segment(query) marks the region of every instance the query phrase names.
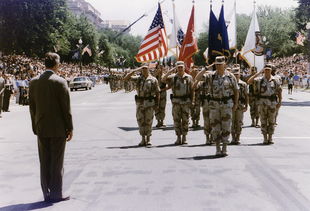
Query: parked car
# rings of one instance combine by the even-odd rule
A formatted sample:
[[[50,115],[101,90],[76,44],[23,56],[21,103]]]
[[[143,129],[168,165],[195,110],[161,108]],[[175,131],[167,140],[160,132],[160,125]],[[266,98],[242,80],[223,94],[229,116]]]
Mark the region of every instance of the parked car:
[[[87,90],[92,88],[92,84],[93,84],[91,80],[88,77],[84,76],[80,76],[82,77],[77,77],[73,78],[69,84],[70,90],[73,91],[80,89],[84,89]]]

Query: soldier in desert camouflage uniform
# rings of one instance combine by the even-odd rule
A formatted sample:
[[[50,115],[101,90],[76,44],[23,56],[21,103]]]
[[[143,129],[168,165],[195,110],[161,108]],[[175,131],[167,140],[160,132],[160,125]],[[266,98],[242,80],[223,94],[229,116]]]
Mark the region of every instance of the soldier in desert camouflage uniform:
[[[158,81],[160,89],[160,99],[158,108],[155,112],[155,116],[157,120],[157,124],[156,127],[160,127],[164,126],[165,111],[166,106],[167,90],[167,85],[162,81],[163,73],[163,66],[159,64],[155,72],[155,76]]]
[[[213,140],[216,142],[216,156],[227,156],[227,145],[229,142],[228,140],[230,135],[231,127],[232,115],[232,111],[236,110],[238,105],[238,101],[239,95],[238,90],[239,88],[235,76],[231,73],[225,70],[225,56],[219,56],[215,58],[216,71],[208,75],[208,78],[210,86],[210,99],[209,103],[210,115],[211,132]],[[221,146],[221,142],[222,144],[222,149]]]
[[[266,64],[263,70],[257,73],[250,78],[248,82],[250,84],[254,84],[257,90],[258,98],[259,112],[261,123],[261,130],[264,137],[264,141],[263,144],[274,144],[272,137],[274,133],[275,123],[276,110],[280,108],[282,100],[282,90],[281,86],[278,81],[275,77],[271,75],[272,65],[270,64]],[[265,74],[259,78],[258,76],[263,73]]]
[[[147,146],[151,145],[150,141],[150,137],[152,134],[152,125],[154,114],[154,110],[155,106],[158,106],[159,96],[159,87],[157,79],[150,74],[148,69],[148,65],[144,64],[143,66],[139,68],[134,70],[124,77],[124,81],[131,79],[136,82],[136,86],[137,94],[135,97],[136,105],[136,116],[139,127],[139,131],[142,138],[141,143],[140,141],[139,146]],[[133,76],[134,73],[141,70],[142,75],[138,76]]]
[[[249,84],[249,88],[248,86],[249,92],[249,99],[250,113],[252,122],[251,126],[254,127],[258,127],[259,116],[258,107],[258,102],[257,95],[255,92],[255,84]],[[251,67],[251,70],[250,75],[251,76],[247,77],[246,82],[250,79],[249,78],[257,73],[257,71],[256,67]]]
[[[204,132],[206,136],[206,144],[210,146],[213,142],[211,134],[210,119],[209,103],[210,97],[210,86],[208,78],[208,74],[212,73],[210,72],[212,71],[206,71],[213,66],[213,64],[211,65],[205,69],[200,71],[197,75],[194,82],[193,89],[194,89],[196,93],[198,89],[199,90],[202,108],[204,121]]]
[[[194,98],[193,103],[191,107],[191,113],[192,123],[193,121],[192,127],[195,128],[199,127],[200,111],[201,102],[200,95],[200,90],[198,86],[196,90],[194,90]],[[192,77],[194,79],[198,73],[198,69],[197,66],[193,66],[190,74]]]
[[[246,113],[248,106],[248,87],[247,83],[246,83],[240,79],[240,68],[232,68],[232,72],[235,76],[237,80],[239,88],[239,100],[237,110],[233,111],[232,120],[232,125],[231,132],[232,140],[231,144],[234,144],[239,145],[240,143],[240,135],[242,130],[243,120],[243,115],[245,111]]]
[[[176,145],[187,144],[186,136],[188,132],[189,117],[191,102],[192,104],[193,94],[192,90],[193,80],[189,74],[185,73],[185,69],[184,62],[178,61],[176,64],[177,74],[172,74],[175,70],[175,68],[171,69],[163,78],[163,82],[167,82],[168,86],[172,88],[172,92],[171,99],[173,107],[172,108],[172,112],[174,123],[175,132],[177,136]]]

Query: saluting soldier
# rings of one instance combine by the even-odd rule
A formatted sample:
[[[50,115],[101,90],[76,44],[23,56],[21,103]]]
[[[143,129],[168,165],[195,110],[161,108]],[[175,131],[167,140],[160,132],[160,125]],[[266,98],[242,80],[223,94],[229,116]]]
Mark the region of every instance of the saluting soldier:
[[[264,139],[263,144],[274,144],[272,137],[274,133],[275,125],[275,121],[276,111],[280,108],[282,100],[282,90],[281,86],[275,77],[271,75],[272,68],[272,64],[266,64],[263,70],[257,73],[250,78],[248,82],[250,84],[254,84],[257,90],[258,97],[259,113],[260,118],[261,122],[261,129]],[[258,76],[263,73],[263,76],[259,77]]]
[[[208,78],[210,86],[210,99],[209,103],[210,115],[211,132],[213,140],[216,142],[216,156],[227,156],[227,145],[229,142],[229,138],[231,130],[232,115],[232,111],[237,110],[239,94],[238,89],[239,89],[237,81],[234,75],[225,69],[225,56],[218,56],[215,60],[216,71],[215,71],[208,75]],[[220,147],[222,142],[222,148]]]
[[[231,144],[235,144],[238,145],[240,144],[240,136],[242,129],[243,122],[244,112],[246,112],[248,107],[248,87],[247,83],[246,83],[240,79],[241,75],[240,74],[240,67],[236,67],[232,69],[232,72],[236,78],[238,83],[239,89],[239,100],[237,110],[233,111],[232,120],[232,125],[231,132],[232,140]]]
[[[172,102],[172,112],[174,123],[175,132],[177,136],[177,139],[175,143],[177,145],[187,144],[186,138],[188,131],[189,120],[190,108],[192,102],[193,96],[192,85],[193,87],[193,80],[191,76],[185,72],[185,66],[183,61],[177,61],[176,64],[177,74],[171,74],[176,70],[173,67],[163,78],[163,82],[167,83],[172,89],[172,93],[170,97]]]
[[[125,76],[124,79],[126,81],[130,79],[136,82],[137,95],[135,95],[136,107],[136,116],[139,127],[139,132],[142,138],[141,143],[140,141],[139,146],[151,146],[150,138],[152,134],[152,124],[154,116],[154,112],[155,106],[158,106],[159,98],[160,97],[159,93],[160,91],[157,79],[150,74],[147,64],[143,64],[141,67],[134,70]],[[137,71],[141,71],[141,76],[133,76]]]
[[[191,115],[192,123],[193,121],[192,127],[195,128],[199,127],[200,111],[201,102],[200,95],[200,90],[197,86],[197,89],[194,89],[194,94],[193,99],[194,97],[193,103],[191,107]],[[194,80],[197,75],[198,73],[198,69],[197,66],[193,66],[190,74]]]
[[[158,109],[156,109],[155,114],[156,120],[157,118],[157,123],[156,127],[160,127],[164,126],[165,112],[167,97],[167,84],[162,81],[163,73],[163,67],[162,65],[158,65],[157,70],[156,68],[155,76],[158,81],[160,89],[160,99]]]
[[[257,93],[255,93],[255,84],[249,84],[249,101],[250,111],[251,121],[252,119],[251,127],[258,127],[259,115],[258,108],[258,104]],[[250,71],[250,75],[247,79],[247,81],[248,81],[250,77],[251,77],[257,73],[257,69],[254,65],[254,67],[251,67]]]
[[[203,113],[204,123],[204,132],[206,136],[206,145],[210,145],[214,142],[213,141],[211,134],[210,117],[209,100],[210,102],[210,82],[208,79],[208,74],[212,73],[211,72],[207,70],[213,66],[213,64],[202,70],[196,75],[195,82],[194,81],[193,89],[194,89],[196,93],[198,89],[200,92],[200,94],[199,98],[201,99],[201,104]],[[198,95],[194,96],[197,97],[197,96]]]

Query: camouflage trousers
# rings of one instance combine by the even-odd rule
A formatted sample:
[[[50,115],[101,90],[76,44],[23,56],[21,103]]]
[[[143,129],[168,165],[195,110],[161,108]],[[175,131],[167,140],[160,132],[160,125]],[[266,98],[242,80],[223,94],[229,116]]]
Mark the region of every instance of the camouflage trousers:
[[[232,122],[231,133],[234,134],[240,135],[242,130],[243,122],[244,113],[243,110],[238,108],[237,110],[232,112]]]
[[[249,99],[250,113],[252,121],[253,120],[259,117],[259,115],[258,102],[256,98],[252,96],[250,96]]]
[[[207,135],[211,134],[210,119],[210,112],[209,105],[208,103],[204,103],[202,107],[204,122],[204,131],[205,135]]]
[[[141,136],[151,136],[152,134],[152,126],[154,114],[154,108],[152,107],[145,107],[142,105],[137,105],[136,108],[136,116],[139,128],[139,132]]]
[[[166,90],[165,92],[161,92],[160,96],[159,109],[155,111],[155,115],[157,120],[163,120],[165,119],[165,115],[166,101],[167,101],[166,98]]]
[[[262,134],[270,134],[270,135],[274,134],[275,124],[276,110],[277,110],[275,105],[270,105],[263,104],[259,105],[259,112],[261,124],[261,130]]]
[[[232,116],[232,105],[230,104],[226,104],[218,102],[210,102],[210,119],[211,133],[212,137],[215,142],[229,143],[229,138],[231,130]]]
[[[183,104],[173,103],[172,112],[174,122],[174,126],[176,135],[187,135],[188,132],[189,122],[190,104]]]
[[[194,122],[194,120],[199,120],[200,118],[200,111],[201,111],[200,107],[200,103],[195,103],[195,105],[191,105],[191,118]]]

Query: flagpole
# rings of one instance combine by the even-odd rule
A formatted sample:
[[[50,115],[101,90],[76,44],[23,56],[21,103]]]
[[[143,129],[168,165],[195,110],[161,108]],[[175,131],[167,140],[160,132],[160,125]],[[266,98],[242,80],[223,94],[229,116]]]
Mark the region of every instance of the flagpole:
[[[175,9],[175,5],[174,1],[176,0],[172,0],[173,6],[173,20],[174,18],[173,22],[174,26],[173,25],[174,29],[174,34],[175,32],[174,36],[176,40],[174,40],[176,43],[177,44],[177,36],[176,25],[176,20]],[[177,61],[179,56],[178,53],[179,55],[178,50],[178,45],[177,45],[176,46],[176,59]]]
[[[234,2],[234,6],[235,18],[234,16],[235,20],[235,24],[237,27],[237,20],[236,15],[237,17],[236,8],[236,0]],[[236,51],[238,51],[237,40],[237,30],[235,30],[235,36],[236,42],[235,47],[236,45]],[[236,56],[236,65],[238,62],[238,53]]]
[[[253,13],[254,15],[255,14],[256,17],[256,1],[257,0],[254,0],[254,9]],[[256,67],[256,58],[255,53],[253,53],[254,57],[254,67]],[[256,23],[255,19],[255,17],[254,20],[254,34],[255,32],[255,21]],[[253,17],[252,18],[255,16],[253,15]],[[256,36],[255,34],[253,35]],[[255,44],[256,46],[256,43]]]

